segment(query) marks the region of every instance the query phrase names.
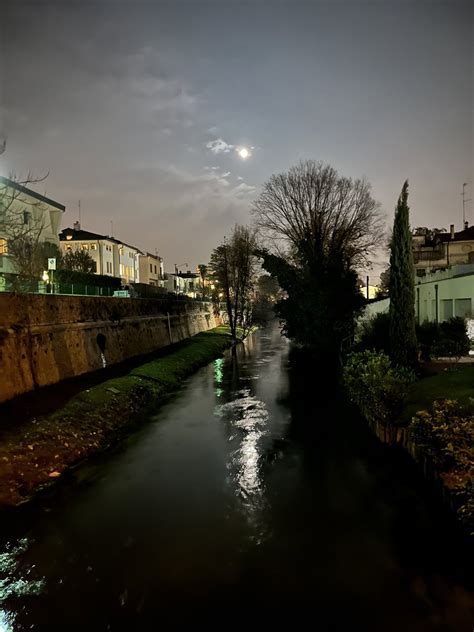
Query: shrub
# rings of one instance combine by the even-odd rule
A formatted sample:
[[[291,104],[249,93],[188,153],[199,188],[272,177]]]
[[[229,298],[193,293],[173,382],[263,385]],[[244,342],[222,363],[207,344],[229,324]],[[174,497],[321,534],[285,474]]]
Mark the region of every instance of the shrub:
[[[359,328],[357,348],[361,350],[371,350],[382,351],[388,354],[389,352],[389,313],[378,313],[373,317],[366,321],[362,322]]]
[[[459,317],[455,317],[439,324],[425,321],[422,325],[417,325],[417,337],[419,342],[423,360],[428,360],[432,357],[460,357],[467,354],[470,348],[470,342],[467,334],[467,330],[465,320]]]
[[[421,353],[421,358],[426,361],[430,360],[433,354],[434,347],[439,343],[440,337],[440,326],[435,322],[424,321],[421,325],[417,325],[416,330],[417,339],[419,344],[419,348]]]
[[[470,342],[467,333],[466,323],[464,318],[456,317],[440,324],[440,339],[434,350],[435,354],[439,356],[460,357],[467,354],[470,348]]]
[[[410,431],[413,439],[421,450],[439,471],[445,485],[454,495],[457,501],[459,515],[462,521],[474,532],[474,416],[463,409],[456,400],[442,400],[434,402],[432,412],[422,411],[417,413],[413,418],[410,424]]]
[[[350,355],[344,368],[343,379],[349,397],[359,408],[365,417],[370,421],[379,421],[385,424],[393,423],[400,415],[408,393],[408,389],[414,378],[414,374],[407,368],[393,367],[388,356],[384,352],[370,351],[364,351]]]

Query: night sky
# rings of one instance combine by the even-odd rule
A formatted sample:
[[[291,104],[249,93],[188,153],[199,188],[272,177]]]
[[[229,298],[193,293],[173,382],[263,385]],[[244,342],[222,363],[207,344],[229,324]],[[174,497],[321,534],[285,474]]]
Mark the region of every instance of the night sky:
[[[109,234],[113,220],[115,237],[164,256],[166,270],[172,271],[174,264],[208,262],[210,252],[235,223],[250,223],[249,207],[264,180],[307,157],[330,163],[344,176],[366,176],[390,221],[404,178],[410,178],[411,225],[460,226],[462,217],[461,184],[473,180],[473,10],[470,2],[273,2],[81,2],[7,2],[6,18],[1,21],[3,79],[0,94],[2,104],[0,126],[7,137],[7,150],[0,158],[0,173],[51,175],[35,188],[67,206],[63,228],[76,221],[79,198],[82,205],[82,228]],[[244,161],[236,151],[245,146],[252,154]],[[473,221],[472,203],[468,205],[468,218]]]

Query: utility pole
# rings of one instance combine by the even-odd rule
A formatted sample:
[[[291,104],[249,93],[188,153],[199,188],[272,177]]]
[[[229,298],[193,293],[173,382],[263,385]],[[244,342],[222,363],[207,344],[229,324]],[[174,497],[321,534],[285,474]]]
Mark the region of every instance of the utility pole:
[[[465,187],[468,186],[469,183],[463,183],[462,192],[463,215],[463,228],[465,228],[466,218],[465,208],[466,202],[468,202],[472,200],[470,199],[466,199],[465,196]]]

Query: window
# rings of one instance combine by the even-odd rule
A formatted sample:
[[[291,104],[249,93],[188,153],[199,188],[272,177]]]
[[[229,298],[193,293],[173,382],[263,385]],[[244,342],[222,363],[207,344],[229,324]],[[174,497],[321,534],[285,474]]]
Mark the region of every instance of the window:
[[[155,275],[157,272],[157,267],[155,264],[154,269]]]
[[[72,251],[72,246],[70,245],[66,245],[65,250],[68,251]]]
[[[92,243],[90,247],[91,249],[92,250],[97,250],[97,244],[93,243],[93,245]]]
[[[82,243],[84,244],[81,244],[81,246],[82,250],[86,251],[89,250],[89,246],[90,245]]]
[[[72,235],[70,234],[69,233],[66,237],[67,240],[71,240],[72,239]]]
[[[124,266],[125,265],[121,264],[119,265],[120,275],[122,278],[124,275]]]
[[[152,264],[150,264],[150,272],[152,272],[153,271],[152,266]]]
[[[470,318],[471,316],[471,298],[461,298],[459,299],[455,299],[455,317]]]
[[[453,317],[453,300],[451,299],[444,299],[442,300],[441,301],[441,320],[447,320]]]
[[[25,209],[23,212],[23,223],[26,225],[30,223],[31,215],[31,213]]]
[[[6,239],[0,238],[0,255],[9,253],[8,252],[8,243]]]

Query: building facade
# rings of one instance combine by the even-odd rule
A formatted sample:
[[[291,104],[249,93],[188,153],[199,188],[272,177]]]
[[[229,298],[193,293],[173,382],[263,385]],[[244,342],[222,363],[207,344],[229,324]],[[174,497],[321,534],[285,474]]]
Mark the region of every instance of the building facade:
[[[164,287],[165,282],[164,267],[163,259],[157,255],[153,255],[148,252],[139,256],[139,273],[140,283],[143,283],[158,287]]]
[[[450,227],[450,232],[440,232],[426,231],[426,234],[413,234],[413,250],[415,267],[417,275],[419,276],[455,265],[474,263],[474,226],[469,227],[468,222],[465,222],[463,230],[456,232],[453,223]]]
[[[143,253],[138,249],[112,237],[87,231],[81,229],[79,222],[76,222],[73,228],[67,228],[62,231],[59,238],[61,249],[64,255],[69,251],[83,250],[89,254],[96,264],[96,269],[95,273],[120,278],[124,284],[140,282],[139,269],[139,258]]]
[[[8,178],[0,177],[0,273],[16,273],[15,267],[8,256],[9,244],[11,249],[13,242],[23,239],[31,239],[36,242],[44,242],[53,244],[59,247],[58,235],[60,228],[65,206],[30,189]]]
[[[460,317],[468,319],[473,318],[474,300],[474,263],[451,266],[447,269],[424,275],[415,279],[415,312],[418,323],[428,322],[443,322],[453,317]],[[378,313],[387,312],[389,308],[389,298],[369,303],[365,309],[364,315],[365,319],[373,317]]]
[[[199,275],[191,272],[174,272],[174,273],[165,273],[165,286],[168,292],[173,292],[177,294],[182,294],[190,297],[191,298],[196,298],[199,290]]]

